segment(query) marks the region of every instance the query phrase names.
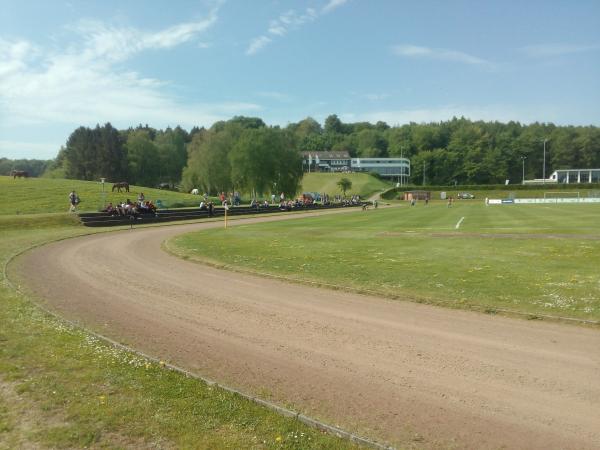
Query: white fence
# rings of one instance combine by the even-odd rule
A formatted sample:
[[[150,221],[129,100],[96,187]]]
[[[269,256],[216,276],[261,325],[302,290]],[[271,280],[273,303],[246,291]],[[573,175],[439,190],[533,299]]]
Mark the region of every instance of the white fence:
[[[488,205],[507,204],[546,204],[569,203],[600,203],[600,198],[533,198],[529,199],[488,199]]]

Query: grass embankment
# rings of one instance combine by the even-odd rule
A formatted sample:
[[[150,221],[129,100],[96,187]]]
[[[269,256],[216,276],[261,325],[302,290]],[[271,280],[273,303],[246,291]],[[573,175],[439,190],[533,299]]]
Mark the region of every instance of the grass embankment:
[[[40,311],[28,299],[16,294],[3,278],[0,291],[0,449],[31,448],[195,448],[203,449],[234,448],[350,448],[350,443],[309,428],[293,420],[285,418],[238,396],[173,371],[128,352],[117,349]],[[71,226],[73,218],[66,214],[0,217],[0,265],[4,265],[10,256],[32,245],[90,232],[80,226]]]
[[[569,317],[600,320],[600,221],[600,205],[560,205],[484,206],[482,202],[470,203],[456,202],[453,208],[435,204],[374,210],[286,222],[234,227],[226,231],[212,230],[183,235],[173,239],[170,246],[179,254],[188,258],[301,280],[310,280],[393,297],[458,307],[476,307],[491,310],[502,308],[532,314],[547,314]],[[455,227],[463,216],[459,229]]]
[[[0,205],[0,215],[10,215],[66,212],[69,208],[68,194],[73,190],[77,192],[81,200],[79,211],[99,211],[109,202],[116,203],[128,199],[135,200],[140,192],[144,193],[146,199],[155,202],[159,200],[166,207],[198,206],[201,197],[189,194],[132,185],[129,193],[123,192],[111,192],[112,183],[105,183],[103,195],[101,182],[73,180],[38,178],[16,179],[6,176],[0,176],[0,191],[3,195]],[[391,184],[373,177],[367,174],[306,174],[301,192],[324,192],[334,195],[341,192],[336,183],[343,177],[349,178],[353,183],[353,187],[346,195],[358,194],[365,198],[376,192],[389,188]]]
[[[375,193],[388,189],[394,185],[393,183],[378,179],[368,174],[362,173],[312,173],[304,175],[301,188],[301,192],[312,192],[327,193],[331,196],[338,194],[342,194],[337,183],[343,178],[349,179],[352,183],[352,188],[346,192],[346,195],[359,195],[363,198],[367,198]]]
[[[2,192],[2,201],[0,205],[0,215],[30,214],[43,213],[65,212],[69,210],[69,203],[68,194],[74,189],[82,200],[78,209],[82,211],[99,211],[104,204],[103,200],[102,187],[100,182],[73,180],[37,178],[14,178],[0,175],[0,192]],[[144,193],[146,199],[154,201],[160,200],[165,206],[180,205],[198,206],[199,196],[132,185],[129,193],[123,192],[111,192],[112,183],[105,183],[105,189],[106,203],[123,201],[128,198],[135,200],[140,192]]]

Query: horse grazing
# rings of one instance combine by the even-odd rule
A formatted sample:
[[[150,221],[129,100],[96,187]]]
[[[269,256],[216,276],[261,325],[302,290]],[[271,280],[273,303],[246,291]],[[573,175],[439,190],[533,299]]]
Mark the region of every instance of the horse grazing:
[[[112,187],[112,192],[114,192],[116,188],[118,193],[122,192],[121,191],[121,189],[123,189],[127,192],[129,192],[129,183],[127,182],[117,182],[119,183],[114,183]]]
[[[13,179],[16,179],[17,177],[22,178],[20,177],[28,178],[29,176],[28,172],[27,171],[19,170],[13,170],[12,169],[11,174],[13,177]]]

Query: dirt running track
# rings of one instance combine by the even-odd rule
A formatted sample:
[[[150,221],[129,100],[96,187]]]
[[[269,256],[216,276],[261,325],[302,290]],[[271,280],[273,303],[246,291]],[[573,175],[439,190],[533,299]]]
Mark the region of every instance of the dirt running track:
[[[208,223],[140,229],[83,237],[51,244],[25,254],[10,268],[14,277],[25,279],[28,287],[54,311],[122,342],[213,379],[285,405],[357,433],[405,447],[430,448],[460,448],[585,449],[600,448],[600,330],[574,326],[497,317],[297,285],[210,268],[172,257],[161,249],[161,242],[177,234],[221,225]],[[233,221],[237,224],[282,218]]]

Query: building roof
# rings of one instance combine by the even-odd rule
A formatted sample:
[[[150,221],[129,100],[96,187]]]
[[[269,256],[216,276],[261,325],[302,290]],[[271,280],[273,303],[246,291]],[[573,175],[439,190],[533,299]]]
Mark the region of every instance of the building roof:
[[[302,156],[307,159],[310,153],[314,159],[318,155],[319,159],[350,159],[349,151],[343,151],[317,151],[319,152],[311,151],[302,151]]]
[[[600,170],[600,168],[586,168],[584,169],[557,169],[552,173],[561,172],[565,172],[569,171],[578,172],[583,172],[596,171]]]

